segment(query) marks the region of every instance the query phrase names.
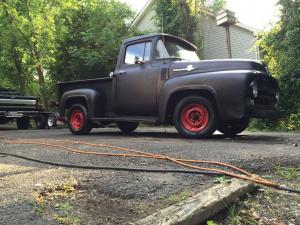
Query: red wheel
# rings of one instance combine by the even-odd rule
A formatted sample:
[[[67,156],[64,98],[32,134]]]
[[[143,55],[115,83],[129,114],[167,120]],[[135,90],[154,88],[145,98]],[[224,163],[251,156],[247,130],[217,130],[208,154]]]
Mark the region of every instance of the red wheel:
[[[68,124],[70,131],[74,134],[87,134],[91,131],[92,127],[90,120],[89,121],[87,112],[86,108],[83,105],[77,104],[75,104],[70,108],[68,116]]]
[[[209,118],[209,114],[207,108],[200,104],[189,104],[184,107],[181,114],[181,121],[185,129],[186,129],[192,132],[198,132],[203,130],[208,124]]]
[[[217,120],[217,116],[213,105],[208,99],[198,96],[189,96],[184,98],[176,105],[174,113],[174,124],[179,133],[189,138],[206,138],[212,135],[216,129]]]
[[[72,110],[70,122],[72,127],[73,127],[74,130],[78,130],[82,127],[84,123],[85,117],[82,111],[78,110],[74,110],[73,112]]]

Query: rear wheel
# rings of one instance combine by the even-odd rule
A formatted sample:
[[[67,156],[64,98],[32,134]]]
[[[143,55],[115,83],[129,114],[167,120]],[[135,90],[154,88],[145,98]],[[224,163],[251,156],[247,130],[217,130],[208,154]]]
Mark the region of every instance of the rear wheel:
[[[16,121],[18,129],[28,129],[30,126],[30,121],[29,117],[20,117],[22,118],[17,118]]]
[[[239,133],[243,132],[248,126],[249,122],[249,119],[239,119],[241,120],[226,121],[220,122],[219,125],[218,130],[222,133],[227,137],[233,137]]]
[[[83,105],[79,104],[74,104],[70,109],[68,115],[68,126],[70,130],[73,134],[80,135],[87,134],[91,131],[92,127],[91,121],[88,118],[87,110],[86,109]]]
[[[176,105],[174,113],[174,124],[179,133],[188,138],[205,138],[209,137],[213,134],[216,129],[217,117],[213,104],[207,99],[202,97],[196,96],[189,96],[184,98]]]
[[[120,130],[124,133],[130,133],[132,132],[138,127],[139,123],[135,122],[117,122],[117,125]]]
[[[57,118],[55,114],[52,113],[48,115],[47,120],[47,126],[50,128],[56,127],[57,125]]]

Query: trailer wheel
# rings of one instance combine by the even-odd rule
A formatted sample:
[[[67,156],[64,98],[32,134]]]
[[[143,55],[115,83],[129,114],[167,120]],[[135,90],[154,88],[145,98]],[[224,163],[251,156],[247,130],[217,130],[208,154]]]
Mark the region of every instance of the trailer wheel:
[[[29,117],[20,117],[22,118],[18,118],[17,117],[16,122],[18,129],[28,129],[30,126],[30,121]]]
[[[70,130],[73,134],[80,135],[87,134],[91,131],[92,127],[92,123],[91,122],[88,118],[87,110],[86,109],[83,105],[79,104],[74,104],[70,109],[68,115],[68,126]]]
[[[214,107],[212,103],[208,99],[198,96],[189,96],[184,98],[176,105],[173,118],[175,127],[180,134],[188,138],[207,138],[211,136],[214,132],[216,130],[217,118],[216,112]]]
[[[45,129],[46,125],[46,117],[43,115],[41,115],[35,119],[36,125],[37,128],[40,129]]]
[[[117,122],[117,125],[120,130],[124,133],[130,133],[132,132],[138,127],[139,123],[137,122]]]
[[[47,126],[50,128],[56,127],[57,125],[57,118],[55,114],[51,113],[50,113],[47,118]]]
[[[239,120],[229,121],[225,122],[225,121],[219,123],[219,125],[218,130],[222,133],[227,137],[233,137],[239,133],[243,132],[248,126],[249,124],[249,119],[241,119]]]

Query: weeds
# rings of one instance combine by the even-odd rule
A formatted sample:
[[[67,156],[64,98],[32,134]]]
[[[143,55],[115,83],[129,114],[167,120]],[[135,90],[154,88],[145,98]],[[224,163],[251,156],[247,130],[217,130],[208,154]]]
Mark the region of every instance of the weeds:
[[[47,187],[35,194],[35,197],[33,202],[34,210],[36,213],[45,215],[46,214],[56,221],[61,224],[70,225],[79,225],[80,221],[78,217],[74,216],[72,212],[73,208],[71,204],[67,201],[62,202],[62,200],[67,200],[74,195],[78,185],[77,181],[73,180],[63,183],[57,184],[59,185],[48,184]]]
[[[184,191],[183,192],[176,194],[172,194],[169,198],[170,201],[174,204],[181,202],[187,199],[190,195],[188,192]]]

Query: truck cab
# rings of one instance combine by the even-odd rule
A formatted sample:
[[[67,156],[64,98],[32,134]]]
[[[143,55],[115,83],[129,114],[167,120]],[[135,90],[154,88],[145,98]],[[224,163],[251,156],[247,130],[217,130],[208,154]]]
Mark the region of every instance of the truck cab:
[[[273,118],[279,115],[276,106],[279,96],[279,91],[277,82],[269,73],[266,67],[262,62],[250,60],[199,60],[196,46],[180,38],[171,35],[158,33],[131,38],[124,40],[121,46],[115,71],[111,73],[110,77],[59,83],[60,114],[68,123],[71,132],[75,134],[87,134],[94,127],[105,126],[110,123],[116,123],[123,132],[131,132],[137,127],[139,122],[174,125],[181,135],[190,138],[205,138],[211,136],[216,129],[228,136],[233,136],[243,131],[247,126],[250,118]]]

